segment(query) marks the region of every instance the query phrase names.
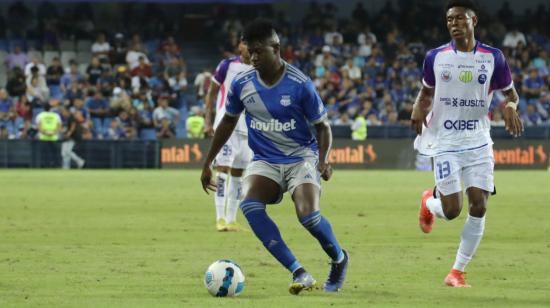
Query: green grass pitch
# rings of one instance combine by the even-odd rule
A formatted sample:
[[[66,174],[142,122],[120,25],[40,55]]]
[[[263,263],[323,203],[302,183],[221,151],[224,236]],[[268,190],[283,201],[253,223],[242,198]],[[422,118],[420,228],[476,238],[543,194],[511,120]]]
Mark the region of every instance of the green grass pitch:
[[[287,293],[290,276],[267,252],[251,232],[219,233],[215,231],[213,199],[202,192],[199,183],[199,171],[76,171],[0,170],[0,307],[28,306],[65,307],[278,307],[453,306],[550,306],[550,171],[498,171],[495,176],[499,195],[490,199],[485,234],[477,254],[467,270],[472,289],[454,289],[443,286],[443,279],[453,263],[466,211],[457,220],[450,222],[437,221],[431,234],[425,235],[420,232],[417,221],[417,211],[422,190],[433,185],[432,173],[408,171],[336,171],[332,180],[323,184],[322,213],[330,220],[340,242],[350,253],[350,266],[344,290],[337,294],[326,294],[320,291],[305,293],[297,297]],[[269,207],[269,212],[280,227],[283,237],[304,266],[322,283],[328,272],[328,259],[314,239],[302,227],[296,218],[289,197],[285,196],[283,204]],[[203,286],[203,274],[209,263],[222,258],[230,258],[240,264],[246,274],[246,288],[239,298],[212,298]],[[239,221],[248,226],[240,213]]]

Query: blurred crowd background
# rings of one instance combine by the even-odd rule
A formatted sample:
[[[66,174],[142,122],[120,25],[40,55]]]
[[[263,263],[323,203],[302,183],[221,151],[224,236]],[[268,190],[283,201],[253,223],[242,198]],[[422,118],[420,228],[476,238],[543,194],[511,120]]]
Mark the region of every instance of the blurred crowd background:
[[[338,4],[310,2],[305,11],[289,13],[290,7],[285,10],[271,3],[242,5],[212,4],[161,5],[156,3],[61,3],[39,2],[30,4],[18,1],[0,5],[0,138],[7,139],[37,138],[36,117],[48,106],[59,115],[66,128],[69,121],[77,124],[72,134],[73,139],[127,139],[202,138],[204,98],[214,70],[220,60],[233,54],[241,31],[248,21],[259,16],[272,19],[280,32],[283,58],[311,77],[327,107],[333,125],[355,128],[357,124],[397,126],[409,125],[413,102],[421,86],[422,64],[426,51],[450,41],[445,22],[442,1],[387,1],[379,10],[369,10],[364,2],[353,1],[350,16],[340,16]],[[481,7],[476,38],[482,42],[502,49],[513,74],[513,79],[520,96],[520,112],[526,126],[550,126],[550,28],[547,21],[550,11],[550,3],[544,3],[520,12],[513,10],[507,2],[499,2],[499,7]],[[490,115],[494,126],[504,126],[501,111],[504,96],[496,91],[491,104]]]

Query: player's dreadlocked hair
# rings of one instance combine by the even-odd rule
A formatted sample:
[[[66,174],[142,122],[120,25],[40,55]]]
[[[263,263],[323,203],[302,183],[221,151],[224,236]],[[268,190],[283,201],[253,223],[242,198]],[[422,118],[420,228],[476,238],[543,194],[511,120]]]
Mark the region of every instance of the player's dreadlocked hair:
[[[472,0],[449,0],[445,8],[445,12],[454,7],[463,7],[472,11],[477,14],[478,12],[478,7],[474,1]]]
[[[247,42],[255,42],[262,41],[266,39],[271,38],[275,29],[271,21],[264,19],[256,19],[246,26],[243,33],[243,40]]]

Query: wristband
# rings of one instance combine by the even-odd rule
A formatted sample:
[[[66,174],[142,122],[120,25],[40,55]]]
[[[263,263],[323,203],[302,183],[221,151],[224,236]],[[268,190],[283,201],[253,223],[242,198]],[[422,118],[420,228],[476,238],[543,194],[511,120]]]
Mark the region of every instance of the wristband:
[[[515,110],[517,110],[517,107],[518,103],[517,102],[513,102],[512,101],[508,102],[505,106],[506,108],[510,107],[514,109]]]

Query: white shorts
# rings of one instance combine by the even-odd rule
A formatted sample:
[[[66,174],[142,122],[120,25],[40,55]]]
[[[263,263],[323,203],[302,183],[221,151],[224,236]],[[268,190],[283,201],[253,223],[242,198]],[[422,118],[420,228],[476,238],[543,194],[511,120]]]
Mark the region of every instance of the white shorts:
[[[465,190],[472,186],[493,193],[494,191],[494,161],[492,145],[487,146],[471,151],[456,153],[447,153],[433,157],[434,174],[437,190],[444,195],[448,195],[462,191],[462,182]]]
[[[245,169],[250,162],[252,158],[253,154],[248,144],[247,136],[242,134],[237,133],[233,133],[217,155],[215,159],[214,166],[224,166],[229,167],[235,169]]]
[[[266,177],[277,183],[281,187],[277,200],[271,204],[277,204],[282,200],[284,192],[288,191],[292,195],[297,186],[308,183],[316,186],[321,190],[321,177],[317,167],[318,159],[306,159],[299,162],[288,164],[273,164],[263,161],[253,161],[248,167],[245,172],[245,178],[251,175],[258,175]]]

